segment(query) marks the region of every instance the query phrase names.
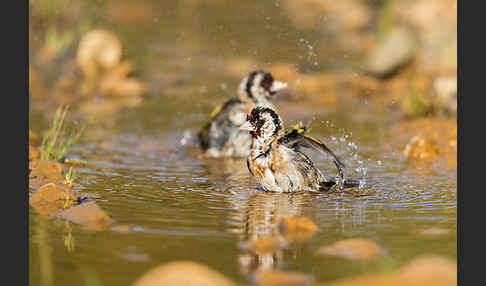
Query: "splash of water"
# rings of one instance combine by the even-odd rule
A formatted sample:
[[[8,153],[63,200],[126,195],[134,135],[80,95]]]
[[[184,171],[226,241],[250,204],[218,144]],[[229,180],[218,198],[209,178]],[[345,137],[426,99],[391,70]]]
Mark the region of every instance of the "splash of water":
[[[196,137],[194,132],[192,132],[189,130],[185,130],[180,141],[181,146],[192,145],[196,144],[197,142],[197,137]]]
[[[360,178],[359,180],[359,184],[358,188],[360,189],[364,189],[367,183],[367,177],[366,179],[367,172],[367,168],[363,167],[360,167],[356,168],[356,170],[358,173]],[[362,162],[361,160],[360,162]]]

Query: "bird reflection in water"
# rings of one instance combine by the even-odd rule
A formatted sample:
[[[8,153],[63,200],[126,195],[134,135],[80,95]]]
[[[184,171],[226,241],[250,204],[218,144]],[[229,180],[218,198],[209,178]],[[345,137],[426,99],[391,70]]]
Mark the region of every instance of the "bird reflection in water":
[[[310,204],[314,196],[304,193],[277,193],[255,190],[251,191],[241,191],[236,193],[234,199],[230,201],[231,207],[236,209],[231,218],[232,223],[229,231],[237,235],[242,249],[242,253],[238,257],[240,268],[243,275],[248,275],[257,270],[279,269],[283,262],[289,259],[296,259],[298,254],[296,249],[291,241],[286,238],[279,229],[279,224],[282,219],[289,217],[300,217],[302,216],[313,217],[312,213],[313,208],[305,207]]]

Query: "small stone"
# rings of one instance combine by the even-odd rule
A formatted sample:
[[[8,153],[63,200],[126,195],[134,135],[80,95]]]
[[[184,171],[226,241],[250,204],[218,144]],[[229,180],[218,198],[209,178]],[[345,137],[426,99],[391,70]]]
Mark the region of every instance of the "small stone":
[[[371,240],[363,238],[354,238],[350,239],[345,239],[332,244],[328,246],[324,246],[318,249],[318,253],[326,255],[333,255],[352,260],[369,261],[383,256],[385,252],[377,243]]]
[[[385,77],[390,75],[406,64],[410,62],[415,55],[418,47],[416,36],[412,31],[406,28],[398,28],[389,34],[383,39],[369,56],[365,65],[367,71],[374,75],[381,77]]]
[[[34,161],[30,163],[30,167],[32,171],[31,174],[33,176],[41,176],[49,179],[56,180],[62,180],[64,179],[62,173],[63,173],[63,169],[61,164],[55,161],[49,160],[37,160],[39,161]]]
[[[382,273],[361,275],[349,278],[346,278],[325,284],[329,286],[386,286],[390,285],[401,286],[407,286],[411,285],[418,286],[453,286],[457,285],[457,263],[453,260],[438,256],[429,256],[425,255],[414,259],[398,270],[391,273]]]
[[[402,154],[407,157],[408,160],[434,160],[438,158],[439,152],[439,148],[437,144],[431,139],[425,138],[419,135],[415,135],[417,136],[412,137],[409,142],[406,146]]]
[[[233,282],[223,275],[216,271],[204,265],[190,261],[175,261],[177,262],[172,262],[161,265],[145,273],[134,282],[134,286],[180,286],[184,285],[189,286],[236,286]]]
[[[77,197],[74,193],[69,190],[66,186],[58,184],[53,183],[49,183],[42,186],[30,197],[29,201],[30,205],[34,207],[38,212],[42,214],[46,214],[53,213],[64,207],[67,200],[69,206],[76,201]]]
[[[100,29],[96,29],[86,33],[81,39],[77,51],[77,61],[86,78],[97,78],[102,70],[110,69],[115,67],[120,63],[122,55],[122,43],[115,34],[110,31]]]

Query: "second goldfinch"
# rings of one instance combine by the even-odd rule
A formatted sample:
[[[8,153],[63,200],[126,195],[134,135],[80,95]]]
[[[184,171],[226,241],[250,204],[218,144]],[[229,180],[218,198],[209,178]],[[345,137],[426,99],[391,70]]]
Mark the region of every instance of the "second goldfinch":
[[[301,148],[312,148],[330,156],[337,168],[342,181],[344,182],[343,174],[342,170],[345,166],[331,150],[321,141],[311,137],[302,134],[302,130],[294,129],[288,132],[285,131],[283,120],[272,108],[260,106],[256,106],[247,116],[247,120],[244,124],[240,126],[240,130],[249,131],[253,138],[251,150],[247,158],[247,166],[251,174],[257,178],[265,191],[286,192],[291,192],[306,191],[315,192],[323,190],[327,190],[336,183],[322,174],[314,165],[308,156],[301,152]]]
[[[215,158],[226,157],[246,157],[249,153],[251,142],[251,137],[248,132],[239,130],[238,127],[245,122],[246,114],[252,110],[256,105],[271,107],[273,106],[269,99],[274,94],[288,85],[282,82],[275,81],[272,75],[261,70],[257,70],[252,72],[241,81],[237,91],[238,97],[230,99],[215,108],[210,115],[210,121],[198,132],[199,143],[206,156]]]

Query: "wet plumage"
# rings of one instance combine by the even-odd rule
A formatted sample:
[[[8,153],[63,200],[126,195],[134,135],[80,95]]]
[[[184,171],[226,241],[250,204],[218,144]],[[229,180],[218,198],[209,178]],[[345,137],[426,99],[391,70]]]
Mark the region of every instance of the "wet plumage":
[[[239,130],[238,127],[245,122],[246,114],[252,110],[257,105],[273,107],[268,98],[286,85],[274,80],[271,74],[260,70],[252,72],[240,82],[237,92],[239,97],[230,99],[224,103],[216,107],[210,114],[210,121],[199,131],[198,136],[200,146],[208,157],[246,157],[249,152],[251,144],[251,137],[248,132]]]
[[[330,156],[337,168],[342,180],[344,164],[339,159],[324,143],[317,139],[302,134],[304,130],[296,128],[286,132],[281,118],[272,108],[256,106],[247,117],[247,121],[239,128],[249,131],[253,138],[251,150],[247,160],[247,166],[251,174],[259,180],[262,187],[267,191],[286,192],[309,191],[314,192],[328,189],[336,183],[329,179],[320,172],[314,165],[310,158],[302,152],[301,148],[312,148]]]

